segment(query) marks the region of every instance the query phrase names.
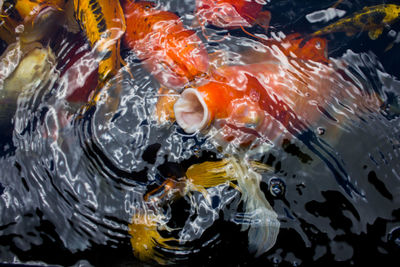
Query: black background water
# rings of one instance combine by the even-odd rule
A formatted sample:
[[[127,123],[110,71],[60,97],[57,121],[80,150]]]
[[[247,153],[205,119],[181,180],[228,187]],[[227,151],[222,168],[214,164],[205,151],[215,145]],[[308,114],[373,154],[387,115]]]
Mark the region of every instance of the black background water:
[[[12,124],[2,125],[0,170],[1,219],[0,224],[0,259],[4,262],[13,262],[15,256],[22,262],[37,262],[53,265],[137,266],[144,265],[133,258],[127,228],[132,212],[144,193],[160,184],[169,176],[180,177],[191,164],[220,156],[219,152],[202,136],[187,136],[175,125],[168,127],[158,127],[152,115],[157,98],[154,94],[159,85],[153,81],[129,52],[124,50],[136,79],[132,81],[126,72],[122,72],[123,81],[112,84],[105,102],[64,126],[60,126],[60,114],[72,113],[71,108],[58,93],[67,86],[57,79],[51,86],[39,87],[39,97],[27,96],[21,100]],[[329,57],[345,59],[357,74],[364,75],[368,90],[376,91],[385,99],[388,109],[364,114],[344,126],[336,125],[324,117],[315,128],[321,131],[279,145],[263,155],[262,160],[274,166],[274,175],[264,175],[261,188],[279,216],[281,228],[276,245],[261,257],[255,258],[247,252],[247,233],[240,231],[240,227],[224,219],[224,212],[230,212],[229,205],[223,202],[229,195],[238,198],[238,193],[226,187],[215,193],[215,210],[219,215],[193,245],[196,249],[182,265],[279,266],[363,265],[378,261],[386,266],[395,266],[400,252],[400,133],[398,100],[400,92],[398,78],[400,74],[397,64],[400,54],[399,43],[385,53],[388,44],[394,40],[386,29],[378,40],[370,40],[365,32],[348,38],[344,33],[329,34]],[[272,1],[264,7],[272,12],[271,32],[292,32],[309,33],[327,24],[321,23],[309,24],[304,15],[332,6],[336,1]],[[164,6],[182,16],[186,23],[190,24],[193,10],[195,1],[160,1]],[[188,203],[183,200],[173,204],[171,208],[175,226],[182,226],[188,212]],[[376,1],[345,1],[337,7],[350,14],[367,6],[383,3]],[[231,48],[239,38],[250,38],[239,30],[232,30]],[[344,181],[337,178],[337,173],[348,178],[351,190],[346,192]],[[207,47],[210,51],[225,48],[225,44],[211,43]],[[271,181],[279,181],[278,193],[271,194]],[[389,28],[397,33],[400,27],[398,23]],[[55,132],[59,134],[56,140],[49,138],[49,134]],[[252,33],[262,33],[262,29],[255,27]]]

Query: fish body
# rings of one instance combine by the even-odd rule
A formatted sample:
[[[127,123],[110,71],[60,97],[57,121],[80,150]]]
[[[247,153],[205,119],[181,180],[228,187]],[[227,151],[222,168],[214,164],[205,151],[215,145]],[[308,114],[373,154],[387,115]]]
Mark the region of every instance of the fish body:
[[[270,12],[262,12],[263,5],[254,0],[250,1],[246,0],[196,0],[196,16],[201,21],[205,21],[215,26],[223,28],[250,27],[256,23],[261,22],[260,18],[263,20],[261,24],[268,26],[270,18]]]
[[[379,110],[380,103],[379,99],[361,92],[357,86],[347,80],[331,66],[320,63],[313,63],[315,67],[311,68],[310,62],[292,59],[293,65],[276,58],[272,58],[268,61],[246,65],[230,66],[223,66],[211,73],[211,78],[206,82],[196,87],[185,89],[174,105],[174,110],[176,121],[186,133],[192,133],[205,130],[211,125],[217,129],[217,134],[221,139],[238,145],[247,146],[257,139],[262,142],[267,141],[275,143],[282,138],[290,139],[306,131],[321,118],[326,116],[325,103],[329,103],[333,99],[340,99],[344,102],[349,101],[357,110],[366,105],[372,110]],[[344,119],[338,110],[336,117],[331,119],[337,121]]]
[[[179,88],[188,82],[205,73],[208,69],[208,57],[206,49],[200,39],[194,31],[187,30],[177,15],[171,12],[159,10],[150,2],[126,2],[124,9],[127,25],[126,33],[123,39],[124,44],[135,52],[138,58],[143,61],[148,71],[163,85],[170,88]]]
[[[329,63],[328,54],[328,49],[327,40],[323,38],[319,37],[313,37],[306,39],[301,38],[300,34],[295,33],[289,35],[281,42],[276,42],[276,45],[280,46],[283,49],[281,49],[288,58],[294,56],[299,59],[306,60],[312,60],[318,62],[325,63]]]
[[[129,225],[129,233],[131,237],[130,240],[133,252],[136,258],[142,261],[148,261],[153,260],[161,265],[165,265],[173,263],[173,261],[168,259],[162,252],[164,250],[181,252],[182,248],[178,246],[169,244],[172,243],[179,243],[179,240],[172,237],[164,237],[159,233],[165,225],[163,222],[163,215],[151,211],[142,214],[140,213],[136,214],[132,217],[132,221]]]
[[[280,72],[279,66],[272,63],[260,63],[238,66],[224,66],[214,71],[210,81],[195,88],[189,88],[184,91],[174,106],[174,110],[177,123],[188,133],[193,133],[207,128],[212,123],[217,124],[224,140],[231,142],[236,142],[242,145],[247,145],[257,137],[263,136],[269,128],[277,130],[271,132],[278,133],[281,126],[272,124],[276,121],[285,126],[294,127],[298,130],[306,128],[300,122],[293,108],[299,109],[301,105],[300,99],[292,98],[299,102],[291,107],[280,97],[286,88],[301,86],[294,78],[286,81],[285,77],[277,77],[275,74]],[[276,138],[269,136],[270,141]],[[293,82],[298,84],[289,84]]]
[[[100,60],[98,69],[99,77],[99,82],[103,82],[116,73],[121,64],[120,57],[120,39],[126,30],[125,18],[119,1],[113,0],[74,0],[74,8],[76,18],[84,32],[91,45],[98,52]]]
[[[242,224],[242,230],[248,230],[249,250],[259,256],[273,247],[276,241],[279,232],[280,224],[276,213],[268,202],[260,188],[261,175],[253,169],[254,164],[243,159],[238,159],[230,157],[219,161],[205,162],[193,165],[187,170],[186,175],[190,183],[195,185],[191,188],[206,187],[212,187],[232,181],[237,181],[237,188],[241,194],[241,199],[244,205],[244,212],[238,213],[235,219],[236,223]],[[270,169],[267,165],[264,169]],[[256,165],[263,165],[261,162]]]
[[[392,4],[382,4],[378,5],[369,7],[365,7],[359,12],[357,12],[351,16],[343,18],[325,27],[324,28],[313,33],[312,36],[318,36],[327,34],[335,32],[345,32],[349,37],[359,32],[368,31],[369,37],[374,40],[378,38],[382,33],[385,26],[390,25],[394,23],[399,20],[400,16],[400,6]]]
[[[10,123],[17,107],[17,99],[20,94],[29,90],[33,90],[42,84],[50,80],[55,75],[54,71],[56,59],[52,51],[48,48],[43,47],[40,43],[36,42],[27,44],[27,45],[18,42],[10,45],[0,58],[0,114],[0,125],[2,125]]]
[[[37,41],[45,37],[54,27],[59,25],[62,17],[62,9],[64,6],[64,0],[40,0],[36,1],[22,0],[13,1],[9,0],[4,2],[1,8],[0,38],[10,44],[15,41],[18,35],[22,41],[27,43]]]

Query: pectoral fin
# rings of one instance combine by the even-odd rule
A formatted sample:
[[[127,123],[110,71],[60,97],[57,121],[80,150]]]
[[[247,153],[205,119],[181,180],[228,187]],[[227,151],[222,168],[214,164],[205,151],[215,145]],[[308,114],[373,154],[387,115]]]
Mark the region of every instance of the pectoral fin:
[[[368,32],[368,34],[371,40],[375,40],[382,34],[383,30],[383,28],[377,28],[379,29],[372,30]]]

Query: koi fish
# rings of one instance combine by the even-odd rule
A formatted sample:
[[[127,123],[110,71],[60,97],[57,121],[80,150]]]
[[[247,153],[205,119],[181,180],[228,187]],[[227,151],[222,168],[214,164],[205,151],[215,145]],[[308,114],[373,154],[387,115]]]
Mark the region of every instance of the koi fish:
[[[46,48],[37,42],[22,45],[19,41],[8,46],[6,50],[0,58],[0,104],[1,108],[0,119],[0,125],[5,125],[11,122],[11,119],[17,107],[17,99],[20,94],[38,87],[40,83],[49,81],[54,74],[55,64],[56,60],[54,55],[50,48]]]
[[[281,60],[272,58],[266,62],[237,66],[225,66],[217,69],[212,73],[209,81],[196,87],[185,89],[174,105],[174,111],[177,123],[186,133],[193,133],[207,129],[212,123],[218,130],[218,134],[223,140],[245,146],[257,139],[261,141],[275,141],[280,138],[290,138],[296,136],[305,131],[314,123],[327,114],[322,104],[333,98],[351,101],[359,109],[365,105],[379,110],[380,103],[379,99],[361,92],[357,86],[343,78],[343,76],[328,65],[316,63],[317,72],[308,66],[309,62],[296,61],[296,65],[282,64]],[[342,120],[342,113],[338,111],[337,118]]]
[[[262,42],[270,47],[273,46],[277,46],[283,54],[289,58],[293,58],[303,60],[310,60],[322,63],[328,63],[329,61],[327,54],[327,42],[324,38],[316,37],[306,40],[300,37],[301,34],[295,33],[289,35],[281,41],[271,40],[262,40]],[[155,114],[159,122],[159,123],[172,122],[176,120],[173,107],[178,99],[179,98],[174,91],[161,88],[158,95],[159,97],[158,101],[156,105]],[[268,61],[270,57],[269,53],[253,51],[241,54],[243,61],[250,63]],[[257,111],[254,109],[253,113]]]
[[[275,212],[266,199],[260,188],[261,175],[252,168],[256,166],[261,170],[271,170],[268,166],[261,168],[262,163],[253,164],[248,162],[243,159],[241,160],[231,157],[214,162],[206,162],[193,165],[187,170],[186,175],[188,180],[197,187],[211,187],[228,182],[236,181],[238,190],[241,192],[241,200],[243,201],[245,209],[243,213],[238,213],[235,221],[242,225],[242,230],[248,230],[249,250],[258,256],[272,248],[276,241],[280,226],[280,223]]]
[[[142,261],[148,261],[153,260],[162,265],[173,263],[163,255],[161,251],[157,250],[161,248],[165,250],[174,251],[180,251],[184,248],[177,246],[171,245],[168,243],[177,243],[180,241],[172,237],[164,237],[160,234],[160,230],[167,227],[163,221],[163,215],[152,212],[141,214],[136,214],[133,216],[131,224],[129,224],[129,233],[131,237],[130,241],[133,251],[135,257]]]
[[[268,28],[271,16],[269,11],[262,11],[263,5],[254,0],[196,0],[196,17],[200,20],[201,24],[205,24],[202,22],[207,22],[217,27],[224,28],[249,27],[253,26],[256,23],[266,28]]]
[[[322,29],[315,32],[310,36],[314,37],[319,36],[335,32],[345,32],[348,36],[352,36],[358,32],[368,31],[369,37],[373,40],[377,39],[382,33],[385,26],[390,25],[398,21],[400,17],[400,6],[392,4],[383,4],[369,7],[365,7],[359,12],[354,13],[352,16],[343,18],[334,23],[331,24]]]
[[[207,72],[208,68],[208,57],[206,49],[200,39],[194,31],[186,29],[178,16],[173,13],[156,9],[154,4],[150,2],[127,2],[123,7],[126,18],[127,26],[126,33],[123,39],[123,43],[135,52],[138,58],[143,61],[148,71],[163,85],[170,88],[180,88],[197,77]]]
[[[155,208],[164,205],[178,197],[182,197],[188,194],[192,191],[200,191],[207,199],[207,193],[206,188],[214,187],[228,182],[242,194],[241,198],[245,208],[244,212],[238,212],[234,219],[236,223],[242,224],[242,230],[248,230],[249,244],[249,250],[258,256],[267,251],[275,244],[280,225],[277,215],[268,202],[260,189],[261,176],[258,172],[272,171],[270,167],[262,163],[256,162],[239,161],[238,159],[231,157],[222,160],[195,164],[189,167],[184,177],[177,180],[167,179],[160,187],[146,195],[145,199],[147,206],[146,212],[135,214],[129,227],[129,233],[131,236],[131,242],[134,253],[136,257],[143,261],[154,260],[161,264],[173,263],[173,259],[168,260],[162,253],[163,250],[173,251],[181,253],[185,252],[188,253],[188,248],[177,239],[173,237],[166,238],[160,234],[160,230],[173,231],[166,226],[164,215]],[[234,185],[231,181],[235,181],[238,185]]]
[[[282,42],[276,45],[278,45],[287,57],[292,57],[294,56],[299,59],[306,60],[312,60],[318,62],[325,63],[329,63],[328,55],[328,51],[327,40],[323,38],[317,37],[313,37],[309,39],[305,39],[301,38],[300,34],[296,33],[288,35]]]
[[[161,186],[145,194],[143,199],[144,201],[143,209],[132,216],[132,221],[129,225],[129,230],[131,245],[133,250],[134,256],[143,261],[155,261],[159,264],[165,265],[174,263],[174,259],[169,259],[161,252],[166,250],[173,252],[181,253],[188,249],[178,241],[180,240],[173,237],[164,237],[161,235],[161,231],[173,232],[172,229],[167,226],[167,218],[160,208],[187,194],[187,184],[185,179],[177,179],[167,178]]]
[[[0,38],[7,42],[9,44],[15,41],[17,34],[20,38],[20,40],[27,43],[37,41],[41,39],[48,34],[52,28],[60,24],[59,22],[61,17],[62,9],[64,6],[64,0],[40,0],[36,1],[22,0],[9,0],[4,2],[2,6],[0,7],[1,11],[0,15],[1,19],[0,30]]]
[[[121,63],[120,54],[120,39],[126,30],[125,18],[121,7],[119,1],[111,0],[74,0],[74,4],[75,16],[81,27],[85,32],[88,39],[92,47],[94,47],[99,54],[101,59],[99,63],[98,71],[100,84],[105,82],[109,78],[115,74]]]

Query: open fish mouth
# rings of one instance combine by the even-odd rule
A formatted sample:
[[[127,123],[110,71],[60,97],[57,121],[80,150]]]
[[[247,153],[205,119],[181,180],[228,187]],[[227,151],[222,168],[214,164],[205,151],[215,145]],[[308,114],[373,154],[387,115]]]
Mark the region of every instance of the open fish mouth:
[[[178,125],[188,133],[194,133],[203,129],[209,124],[210,120],[210,116],[207,105],[203,99],[201,95],[196,89],[192,88],[187,88],[181,95],[181,96],[175,104],[174,109],[175,114]]]

